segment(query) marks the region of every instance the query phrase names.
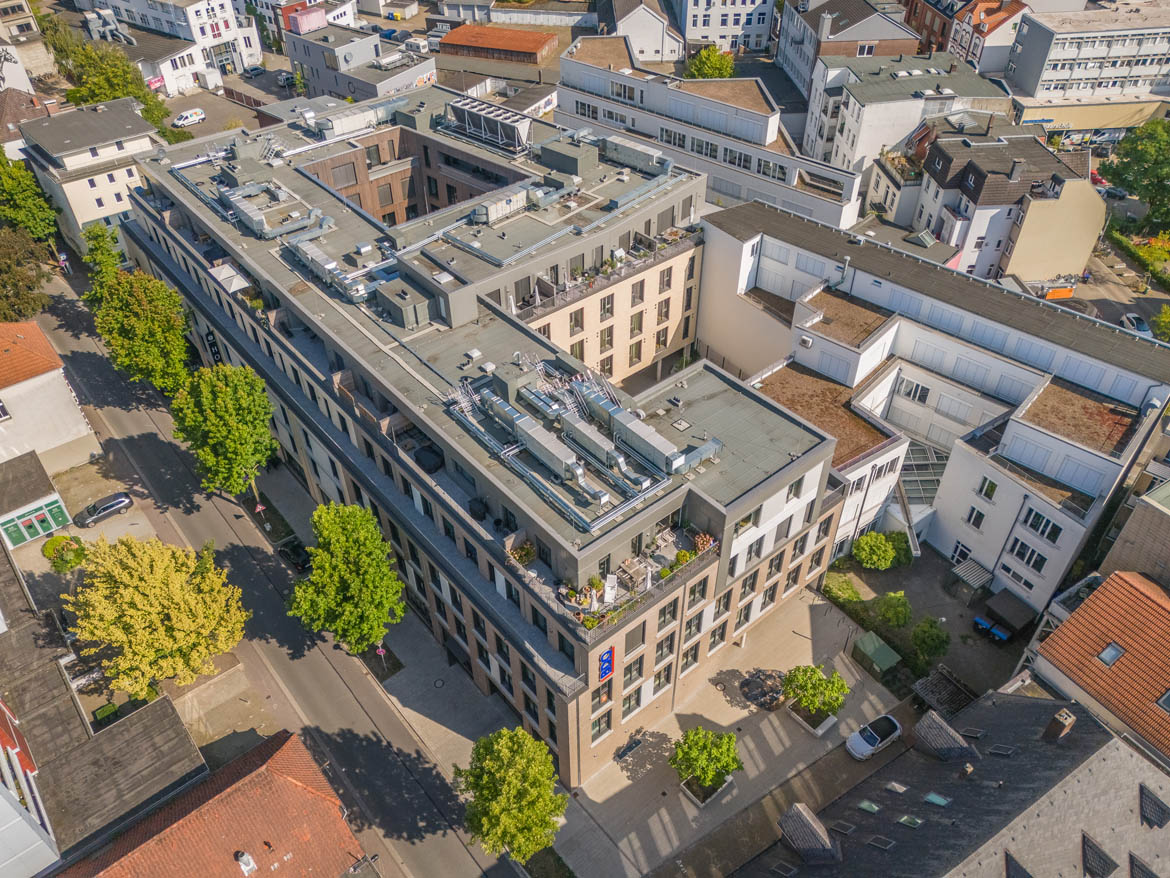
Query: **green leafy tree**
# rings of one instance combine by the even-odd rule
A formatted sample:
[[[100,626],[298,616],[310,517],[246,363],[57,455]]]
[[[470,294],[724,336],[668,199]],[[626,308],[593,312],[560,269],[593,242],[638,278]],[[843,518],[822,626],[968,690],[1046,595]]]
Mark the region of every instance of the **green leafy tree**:
[[[720,785],[731,772],[744,769],[737,751],[737,740],[734,732],[717,733],[702,727],[696,727],[686,731],[677,742],[669,763],[677,772],[682,783],[692,776],[700,786],[709,788]]]
[[[178,294],[162,281],[138,270],[132,273],[116,272],[102,290],[100,306],[95,315],[95,326],[104,343],[115,366],[128,373],[131,379],[148,381],[167,394],[174,394],[189,378],[185,364],[188,352],[186,337],[187,317]]]
[[[260,468],[279,448],[268,429],[273,410],[262,380],[250,367],[220,364],[213,367],[199,369],[178,392],[172,402],[176,437],[189,443],[198,461],[204,489],[239,496],[251,485],[255,494],[254,479]]]
[[[99,305],[106,289],[117,280],[122,260],[121,252],[117,249],[117,231],[100,223],[95,223],[84,228],[81,234],[87,247],[83,260],[90,268],[90,287],[82,293],[82,298],[93,305]]]
[[[785,674],[783,681],[783,695],[804,712],[811,715],[824,714],[835,715],[841,708],[850,690],[845,681],[835,669],[827,677],[823,671],[823,665],[796,666]]]
[[[909,624],[912,616],[911,604],[905,596],[904,591],[888,592],[877,599],[875,608],[878,619],[889,628],[901,628]]]
[[[384,539],[377,522],[370,511],[360,506],[331,503],[317,507],[313,514],[312,523],[317,546],[307,548],[313,562],[310,576],[296,584],[289,614],[299,618],[311,630],[330,631],[350,652],[359,653],[382,641],[387,625],[401,622],[405,608],[401,595],[402,583],[395,573],[390,555],[392,548]]]
[[[305,78],[301,69],[298,68],[294,74],[293,89],[294,93],[299,96],[304,96],[307,92],[307,86]]]
[[[48,297],[41,288],[51,275],[44,265],[44,261],[48,255],[47,246],[36,241],[25,229],[11,226],[0,226],[0,322],[11,322],[27,319],[42,310],[48,302]]]
[[[1170,341],[1170,305],[1162,305],[1161,310],[1150,319],[1149,323],[1152,331],[1156,338],[1163,341]]]
[[[699,79],[710,79],[729,78],[734,75],[734,59],[730,54],[724,53],[716,46],[707,46],[691,57],[687,65],[685,74],[686,78]]]
[[[56,212],[41,189],[33,173],[22,162],[10,160],[0,149],[0,219],[26,231],[36,241],[48,242],[54,238],[56,231]]]
[[[86,105],[130,96],[142,103],[141,116],[153,125],[162,127],[170,112],[160,98],[147,86],[140,70],[118,46],[105,42],[87,42],[74,49],[70,61],[69,77],[75,86],[66,92],[66,98],[75,105]]]
[[[905,531],[896,531],[887,532],[885,536],[894,550],[895,554],[894,560],[892,566],[896,567],[909,566],[913,561],[913,554],[910,545],[909,537]]]
[[[62,595],[66,608],[77,616],[72,630],[83,644],[82,655],[98,655],[111,686],[141,699],[153,681],[173,678],[180,686],[193,682],[198,675],[213,672],[213,657],[233,649],[242,639],[249,612],[242,607],[240,589],[226,582],[226,572],[215,565],[210,544],[198,552],[164,544],[158,538],[142,541],[125,536],[112,544],[102,538],[88,547],[83,565],[83,581],[75,595]]]
[[[876,531],[871,531],[854,540],[852,548],[852,554],[855,560],[867,569],[886,570],[893,564],[895,557],[895,549],[885,535]]]
[[[928,617],[919,622],[911,631],[911,642],[915,649],[926,662],[945,655],[949,648],[950,642],[950,635],[934,617]]]
[[[469,797],[464,821],[474,840],[490,854],[497,855],[505,851],[518,863],[524,864],[537,852],[552,845],[558,828],[557,819],[565,813],[568,796],[555,793],[555,773],[548,748],[521,728],[499,730],[475,743],[468,768],[456,766],[454,772],[457,789]]]
[[[1160,118],[1149,121],[1131,132],[1117,145],[1112,163],[1101,170],[1114,185],[1123,187],[1146,202],[1150,209],[1145,223],[1159,225],[1170,223],[1170,120]]]

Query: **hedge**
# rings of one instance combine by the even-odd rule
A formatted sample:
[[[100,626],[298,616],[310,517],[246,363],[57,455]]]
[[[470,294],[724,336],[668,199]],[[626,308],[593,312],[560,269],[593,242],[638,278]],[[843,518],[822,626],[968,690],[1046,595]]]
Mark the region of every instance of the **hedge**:
[[[1170,274],[1160,269],[1148,261],[1139,251],[1126,234],[1111,226],[1107,231],[1108,238],[1115,246],[1140,265],[1144,270],[1148,272],[1152,280],[1160,284],[1166,291],[1170,291]]]

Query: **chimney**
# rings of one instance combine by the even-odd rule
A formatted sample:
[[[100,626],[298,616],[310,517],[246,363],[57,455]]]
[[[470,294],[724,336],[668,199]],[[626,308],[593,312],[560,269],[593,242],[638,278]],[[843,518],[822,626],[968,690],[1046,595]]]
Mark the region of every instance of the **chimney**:
[[[257,870],[257,865],[251,855],[244,851],[236,851],[234,857],[241,869],[243,875],[246,876],[250,875]]]
[[[974,773],[974,766],[968,762],[963,765],[959,773],[959,778],[964,779],[968,778]]]
[[[952,74],[956,72],[958,65],[956,61],[952,61],[948,69],[948,73]]]
[[[1009,181],[1013,182],[1017,182],[1022,178],[1023,167],[1025,163],[1023,159],[1013,159],[1009,175]]]
[[[819,21],[817,35],[819,41],[823,41],[829,38],[832,28],[833,16],[826,12],[821,15]]]
[[[1076,718],[1074,714],[1066,708],[1062,708],[1051,719],[1041,736],[1041,740],[1052,743],[1059,740],[1066,736],[1074,725]]]

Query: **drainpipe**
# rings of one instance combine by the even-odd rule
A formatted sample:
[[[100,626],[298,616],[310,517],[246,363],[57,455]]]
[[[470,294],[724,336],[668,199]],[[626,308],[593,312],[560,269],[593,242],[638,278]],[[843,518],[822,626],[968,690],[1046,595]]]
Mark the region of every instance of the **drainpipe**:
[[[860,527],[860,520],[865,507],[868,496],[874,477],[877,468],[876,464],[871,464],[869,475],[864,491],[856,522],[850,540],[851,544],[857,537],[857,533]]]
[[[999,566],[1002,558],[1004,554],[1007,550],[1008,542],[1011,536],[1011,532],[1014,528],[1015,523],[1019,521],[1020,517],[1020,513],[1031,498],[1031,494],[1025,493],[1018,508],[1007,536],[994,562],[991,572],[994,578],[995,573]]]

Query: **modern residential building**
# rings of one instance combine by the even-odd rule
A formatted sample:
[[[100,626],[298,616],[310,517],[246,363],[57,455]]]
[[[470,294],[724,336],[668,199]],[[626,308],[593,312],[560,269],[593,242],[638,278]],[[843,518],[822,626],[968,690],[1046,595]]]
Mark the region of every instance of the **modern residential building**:
[[[856,58],[827,56],[817,59],[810,90],[808,116],[804,132],[803,152],[839,167],[865,174],[882,152],[902,146],[924,119],[967,109],[1006,114],[1011,106],[1010,97],[1000,88],[948,53],[934,52],[930,54]]]
[[[1020,23],[1030,7],[1022,0],[972,0],[957,10],[954,17],[948,49],[951,54],[973,66],[981,75],[1002,75],[1008,62],[1008,57]]]
[[[701,3],[697,0],[689,3],[674,0],[668,8],[664,6],[660,9],[662,15],[669,18],[671,14],[687,45],[696,48],[712,44],[722,51],[738,54],[763,51],[769,48],[775,29],[777,12],[774,4],[747,0],[737,5],[731,4],[720,5]],[[656,60],[647,55],[645,61]]]
[[[1105,576],[1120,571],[1134,571],[1151,579],[1164,587],[1170,587],[1170,560],[1165,549],[1170,543],[1170,481],[1162,481],[1133,499],[1133,507],[1099,568]],[[1159,469],[1163,474],[1167,468],[1165,460],[1151,462],[1150,469]]]
[[[823,574],[840,505],[840,485],[829,476],[834,440],[708,362],[691,364],[632,397],[600,378],[592,330],[583,360],[554,344],[511,314],[513,303],[537,302],[642,250],[645,337],[614,357],[645,357],[661,316],[657,303],[675,297],[694,249],[683,241],[704,182],[628,139],[567,131],[432,86],[398,100],[358,105],[295,127],[271,126],[252,138],[178,145],[140,162],[144,177],[126,233],[137,263],[173,283],[193,310],[192,331],[206,360],[249,363],[266,381],[278,414],[273,425],[285,458],[317,498],[364,504],[376,514],[395,549],[408,597],[428,618],[433,633],[485,694],[498,693],[552,750],[563,782],[574,787],[611,759],[636,728],[658,721],[703,684],[706,656],[769,625],[772,606]],[[636,295],[628,277],[568,306],[587,306],[600,338],[614,294]],[[375,217],[404,205],[413,220],[389,226]],[[376,192],[399,172],[386,201]]]
[[[1072,587],[1051,604],[1020,662],[1020,667],[1027,670],[1033,678],[1055,692],[1084,706],[1103,724],[1157,762],[1170,769],[1170,662],[1164,646],[1170,637],[1170,597],[1165,588],[1137,573],[1118,571],[1105,578],[1093,576]]]
[[[515,30],[483,25],[465,24],[448,32],[440,41],[440,49],[442,53],[456,56],[485,59],[523,64],[544,65],[553,59],[558,43],[556,35],[552,33]]]
[[[359,23],[357,17],[358,3],[354,0],[275,0],[271,2],[262,0],[254,5],[256,11],[257,25],[262,21],[269,33],[271,39],[283,42],[285,32],[292,29],[292,17],[301,12],[319,5],[325,10],[327,23],[347,27],[354,27]],[[248,15],[248,6],[254,6],[246,0],[233,0],[233,6],[238,15]]]
[[[1089,150],[1052,152],[1036,134],[1035,126],[1014,127],[987,115],[961,114],[945,118],[924,160],[925,181],[911,224],[915,230],[927,230],[938,240],[959,248],[947,266],[981,277],[996,279],[1011,275],[1029,284],[1082,273],[1105,224],[1107,209],[1089,178],[1090,158]]]
[[[869,422],[903,432],[911,441],[902,480],[911,521],[906,521],[902,503],[887,503],[887,528],[910,525],[918,538],[953,560],[957,575],[973,587],[1012,593],[1036,612],[1055,594],[1113,496],[1122,490],[1145,445],[1155,433],[1170,384],[1170,347],[1037,299],[915,257],[860,235],[839,231],[757,202],[705,215],[699,351],[754,384],[796,363],[840,385],[837,396]],[[843,552],[848,534],[837,534],[834,542]],[[766,310],[758,304],[765,293],[774,305]]]
[[[377,34],[325,22],[325,10],[319,5],[291,16],[291,27],[284,35],[285,50],[294,70],[302,73],[308,97],[329,96],[357,101],[377,97],[385,97],[433,83],[435,79],[434,59],[406,51],[399,45],[383,39]]]
[[[718,80],[682,79],[639,67],[627,37],[582,37],[562,55],[556,121],[567,126],[584,125],[618,135],[655,150],[679,165],[707,174],[707,202],[724,205],[759,199],[837,226],[848,227],[857,222],[860,206],[860,175],[799,154],[781,123],[781,109],[758,78],[738,78]]]
[[[733,874],[738,878],[772,878],[777,875],[841,877],[927,874],[947,878],[964,876],[1153,875],[1162,868],[1170,838],[1170,782],[1164,772],[1106,729],[1080,703],[1001,692],[988,693],[947,721],[932,710],[911,730],[911,746],[817,812],[799,802],[779,818],[782,840]]]
[[[283,729],[232,761],[114,839],[112,843],[58,873],[63,878],[133,878],[150,875],[199,875],[204,876],[270,874],[292,868],[300,875],[375,877],[379,874],[345,821],[346,810],[315,760],[298,737]]]
[[[0,462],[35,450],[48,472],[57,473],[86,462],[102,451],[64,373],[62,362],[37,324],[30,322],[0,323]]]
[[[141,105],[133,98],[122,98],[27,122],[20,125],[28,161],[41,187],[54,205],[61,210],[58,222],[62,235],[76,252],[83,253],[88,249],[81,232],[89,225],[99,223],[116,228],[129,212],[127,193],[138,182],[133,157],[158,145],[154,126],[140,116]]]
[[[782,19],[775,60],[807,99],[810,95],[814,68],[819,57],[832,56],[841,58],[906,55],[916,53],[918,46],[918,35],[898,20],[883,13],[865,0],[821,0],[815,3],[804,0],[788,0],[783,5]]]
[[[687,56],[687,41],[678,28],[671,7],[656,0],[602,0],[598,5],[599,29],[603,34],[628,38],[633,56],[641,63],[685,60]],[[760,33],[761,46],[766,37],[766,33]]]
[[[54,72],[56,67],[52,54],[44,43],[36,18],[28,0],[6,0],[0,10],[0,40],[4,41],[27,76],[40,76]],[[16,81],[6,81],[2,84],[7,87],[20,87]]]

